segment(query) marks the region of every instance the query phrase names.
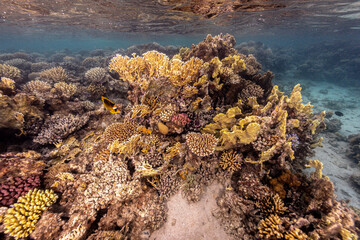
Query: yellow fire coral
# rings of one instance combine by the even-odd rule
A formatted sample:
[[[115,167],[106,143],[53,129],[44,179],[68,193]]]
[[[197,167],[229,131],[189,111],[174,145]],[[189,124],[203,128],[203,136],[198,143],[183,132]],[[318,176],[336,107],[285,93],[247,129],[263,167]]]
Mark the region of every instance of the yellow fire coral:
[[[16,79],[14,80],[21,78],[21,74],[19,69],[15,67],[5,64],[0,64],[0,77],[10,78],[11,79]]]
[[[132,136],[137,133],[137,127],[138,127],[136,123],[132,121],[128,121],[130,122],[114,123],[108,126],[105,130],[103,134],[104,141],[110,143],[112,143],[114,140],[119,139],[120,143],[128,139]]]
[[[41,190],[35,189],[30,191],[26,194],[18,199],[17,203],[15,203],[13,208],[9,209],[4,218],[5,232],[16,239],[26,237],[35,229],[35,225],[39,219],[43,211],[45,211],[57,200],[58,196],[51,190]]]
[[[205,157],[203,156],[208,156],[214,153],[216,145],[217,145],[218,141],[219,140],[212,135],[210,134],[204,134],[193,132],[186,134],[186,142],[191,152],[198,156]]]
[[[142,57],[133,55],[132,57],[117,55],[111,61],[109,67],[110,71],[114,71],[118,72],[121,78],[125,81],[129,82],[131,85],[140,87],[143,91],[147,89],[151,79],[161,76],[167,77],[167,78],[174,86],[184,86],[196,80],[202,67],[203,61],[197,58],[192,58],[186,62],[184,62],[176,58],[170,60],[165,54],[154,51],[150,51],[143,54]]]
[[[40,74],[40,78],[43,80],[53,82],[65,82],[68,77],[68,76],[65,70],[61,67],[55,67],[42,71]]]

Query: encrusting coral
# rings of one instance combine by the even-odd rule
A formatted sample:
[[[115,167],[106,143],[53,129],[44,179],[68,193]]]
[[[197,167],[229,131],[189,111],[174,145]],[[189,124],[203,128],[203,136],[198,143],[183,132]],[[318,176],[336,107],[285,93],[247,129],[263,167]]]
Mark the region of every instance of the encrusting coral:
[[[52,190],[48,190],[44,191],[42,190],[34,189],[29,191],[26,195],[20,197],[13,207],[8,210],[4,217],[5,232],[17,239],[21,238],[26,237],[35,229],[35,225],[38,220],[43,212],[47,210],[57,199],[58,197]]]

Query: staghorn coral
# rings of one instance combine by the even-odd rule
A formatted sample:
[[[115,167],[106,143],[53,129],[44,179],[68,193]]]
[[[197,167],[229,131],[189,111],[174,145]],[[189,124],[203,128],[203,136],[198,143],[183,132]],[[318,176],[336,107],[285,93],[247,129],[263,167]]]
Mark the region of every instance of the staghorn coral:
[[[104,68],[96,67],[94,68],[92,68],[87,71],[86,70],[85,77],[86,79],[93,83],[96,82],[96,83],[100,83],[104,81],[106,77],[106,70]]]
[[[65,70],[61,67],[54,67],[49,69],[48,69],[41,72],[40,75],[40,79],[45,81],[48,82],[53,83],[64,82],[67,80],[68,76]]]
[[[73,84],[70,83],[70,84],[63,82],[58,82],[54,84],[54,88],[52,89],[52,93],[53,92],[61,98],[69,99],[72,96],[77,92],[77,86]]]
[[[135,121],[128,121],[130,122],[114,123],[108,126],[105,130],[103,134],[103,138],[105,142],[110,143],[111,143],[115,140],[117,140],[120,142],[122,142],[128,139],[132,136],[137,133],[137,129],[138,127]]]
[[[240,169],[241,164],[240,160],[241,158],[241,154],[239,154],[231,150],[232,151],[225,152],[221,155],[219,164],[223,170],[226,170],[230,172],[231,173]]]
[[[26,237],[35,229],[35,225],[38,220],[43,212],[47,210],[57,199],[59,197],[51,190],[42,191],[44,190],[33,189],[35,190],[30,190],[27,194],[23,196],[18,199],[17,203],[14,204],[14,207],[9,209],[4,217],[5,232],[16,239]]]
[[[186,143],[189,148],[191,152],[198,156],[204,157],[213,154],[215,150],[215,148],[219,140],[212,135],[210,134],[204,134],[193,132],[186,134]]]
[[[283,237],[282,229],[281,228],[282,220],[276,215],[273,214],[268,217],[260,221],[260,226],[258,227],[260,239],[282,239]]]
[[[21,78],[21,73],[19,69],[15,67],[8,65],[4,64],[0,64],[0,77],[3,77],[12,79],[17,81],[18,80]]]
[[[41,131],[37,137],[33,141],[42,145],[47,144],[53,144],[66,137],[70,134],[78,130],[84,126],[89,120],[89,116],[83,114],[82,116],[69,114],[70,115],[54,115],[47,119],[44,124]]]

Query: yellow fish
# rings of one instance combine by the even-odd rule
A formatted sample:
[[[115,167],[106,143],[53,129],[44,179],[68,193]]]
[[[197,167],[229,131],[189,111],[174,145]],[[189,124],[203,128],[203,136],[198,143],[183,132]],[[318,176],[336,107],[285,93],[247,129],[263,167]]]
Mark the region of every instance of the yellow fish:
[[[106,109],[107,109],[111,112],[109,113],[120,113],[120,111],[116,105],[116,104],[112,102],[112,101],[107,98],[102,96],[101,98],[104,105]]]

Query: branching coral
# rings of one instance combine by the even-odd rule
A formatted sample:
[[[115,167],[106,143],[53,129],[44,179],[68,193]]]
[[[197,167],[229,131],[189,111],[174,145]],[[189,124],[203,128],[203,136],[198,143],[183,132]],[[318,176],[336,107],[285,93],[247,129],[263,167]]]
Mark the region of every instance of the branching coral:
[[[81,116],[69,114],[70,115],[54,115],[47,119],[40,133],[33,141],[42,144],[49,144],[49,143],[53,144],[66,137],[70,134],[76,131],[85,125],[89,121],[89,116],[85,115]]]
[[[43,81],[37,80],[33,80],[35,81],[31,81],[25,84],[23,88],[25,91],[31,94],[33,94],[40,97],[44,97],[44,93],[45,94],[51,89],[51,85],[48,83]]]
[[[35,229],[35,225],[41,215],[43,211],[45,211],[56,201],[58,196],[51,190],[42,191],[44,190],[33,189],[35,190],[30,190],[27,194],[23,196],[18,199],[17,203],[15,203],[13,208],[9,209],[4,218],[5,232],[17,239],[21,238],[26,237]]]
[[[185,53],[183,59],[186,60],[190,59],[192,57],[197,57],[205,61],[209,61],[216,56],[222,59],[232,54],[236,54],[236,50],[232,47],[234,47],[236,43],[235,39],[232,35],[228,34],[223,35],[221,34],[214,37],[208,34],[204,41],[201,42],[197,45],[193,45],[190,50]]]
[[[282,239],[283,236],[281,228],[282,220],[276,215],[270,215],[270,216],[260,221],[260,225],[258,229],[259,231],[259,235],[261,238],[262,239]]]
[[[223,169],[228,171],[231,173],[240,169],[242,163],[240,162],[241,156],[241,155],[231,150],[232,151],[224,152],[221,156],[219,164],[222,168]]]
[[[0,64],[0,77],[3,77],[17,80],[21,78],[21,73],[19,69],[15,67],[8,65],[4,64]]]
[[[77,92],[77,88],[76,85],[70,83],[70,84],[63,82],[58,82],[54,84],[54,93],[58,95],[58,96],[63,98],[68,99],[72,96]]]
[[[54,83],[60,82],[64,82],[67,80],[68,76],[65,70],[61,67],[55,67],[42,71],[40,74],[40,78],[45,81],[50,82],[56,82]]]
[[[91,82],[95,82],[99,83],[103,81],[105,79],[106,75],[106,70],[104,68],[96,67],[94,68],[92,68],[85,73],[85,78],[89,80]]]
[[[287,207],[286,207],[281,199],[278,194],[271,194],[271,195],[264,197],[258,204],[262,212],[269,214],[275,214],[280,215],[284,213],[287,209]]]
[[[185,62],[175,58],[170,60],[166,55],[155,51],[150,51],[145,53],[144,53],[142,57],[138,56],[134,56],[131,58],[124,56],[118,55],[111,60],[109,67],[110,71],[116,71],[124,81],[128,82],[133,86],[137,86],[143,90],[147,89],[151,80],[162,76],[166,77],[174,86],[184,86],[196,80],[199,75],[203,61],[197,58],[192,58]]]
[[[186,142],[191,152],[198,156],[205,157],[203,156],[208,156],[214,153],[216,145],[217,145],[218,141],[219,140],[212,135],[210,134],[204,134],[193,132],[186,134]]]

